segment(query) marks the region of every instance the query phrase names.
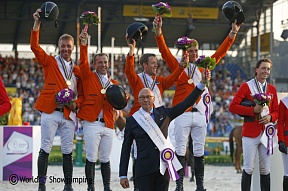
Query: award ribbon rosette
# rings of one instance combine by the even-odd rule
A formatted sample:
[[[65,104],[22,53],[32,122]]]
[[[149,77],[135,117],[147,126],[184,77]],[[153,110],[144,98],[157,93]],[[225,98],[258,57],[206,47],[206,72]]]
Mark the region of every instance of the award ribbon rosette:
[[[179,179],[179,175],[178,175],[177,171],[182,168],[182,167],[180,163],[177,158],[178,157],[174,157],[174,153],[172,144],[165,138],[159,127],[150,115],[145,111],[141,108],[136,112],[132,115],[132,116],[148,135],[159,150],[160,152],[160,172],[163,176],[167,168],[171,179],[174,181]]]
[[[209,93],[207,93],[203,95],[203,100],[205,107],[205,109],[206,123],[210,122],[209,121],[209,112],[210,114],[209,109],[209,105],[211,101],[211,97]]]
[[[172,163],[172,161],[174,158],[175,157],[174,152],[171,148],[165,148],[161,153],[161,159],[165,162],[168,169],[169,175],[172,180],[174,180],[174,181],[179,179],[180,178]]]
[[[82,13],[79,18],[82,19],[83,25],[85,25],[84,31],[87,32],[88,28],[88,26],[93,24],[96,25],[101,22],[99,20],[99,19],[96,13],[94,12],[88,11],[86,11]]]
[[[273,147],[274,149],[273,142],[273,138],[276,133],[276,130],[273,124],[270,123],[266,126],[265,124],[265,132],[268,139],[267,140],[267,155],[272,154],[273,154]]]
[[[63,106],[67,105],[71,105],[76,98],[77,96],[75,92],[71,89],[70,88],[66,88],[61,90],[55,95],[56,103],[59,105],[63,105]],[[71,111],[69,115],[69,116],[73,121],[75,123],[76,129],[77,131],[78,127],[78,120],[76,116],[76,111]]]
[[[274,124],[270,122],[270,123],[265,124],[265,132],[263,134],[261,138],[261,141],[263,144],[267,149],[267,155],[272,154],[273,154],[273,150],[278,144],[278,138],[279,137],[275,136],[277,131]],[[266,104],[266,106],[264,106],[263,111],[260,113],[261,117],[265,116],[269,114],[269,108]]]

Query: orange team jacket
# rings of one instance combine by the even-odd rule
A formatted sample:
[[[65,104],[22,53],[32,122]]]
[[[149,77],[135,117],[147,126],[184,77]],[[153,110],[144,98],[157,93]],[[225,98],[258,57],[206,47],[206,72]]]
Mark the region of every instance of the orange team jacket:
[[[101,92],[100,92],[102,88],[101,83],[98,78],[96,74],[90,69],[90,65],[88,62],[88,46],[83,46],[80,42],[80,62],[79,66],[81,70],[83,84],[84,98],[85,98],[77,115],[80,118],[87,121],[92,122],[96,120],[98,116],[102,109],[103,109],[104,120],[105,122],[105,126],[113,129],[114,127],[113,112],[113,108],[109,103],[106,97],[106,94],[101,94]],[[112,79],[111,81],[114,85],[119,83],[117,81]]]
[[[2,79],[0,76],[0,116],[1,116],[10,111],[11,107],[11,104],[7,93],[4,85],[2,81]]]
[[[131,56],[127,55],[126,60],[125,71],[124,71],[127,78],[133,94],[134,96],[134,103],[131,109],[129,114],[130,116],[134,114],[140,108],[140,104],[138,101],[138,95],[141,89],[145,87],[141,79],[137,74],[135,71],[134,66],[134,56]],[[160,91],[161,95],[162,95],[165,90],[168,89],[174,85],[185,68],[180,67],[178,62],[177,61],[177,65],[174,70],[170,75],[166,77],[160,76],[156,76],[156,83]],[[153,76],[152,79],[155,79],[155,76]]]
[[[257,117],[254,112],[254,107],[250,107],[242,106],[239,104],[244,100],[253,100],[252,95],[251,97],[251,92],[247,83],[243,83],[240,87],[238,91],[235,95],[229,107],[229,111],[232,113],[244,116],[248,116],[255,117],[255,120],[252,122],[244,122],[243,125],[242,132],[242,136],[244,136],[254,138],[260,135],[260,134],[264,129],[264,125],[258,123],[260,122],[256,119]],[[266,93],[271,95],[272,99],[269,106],[269,109],[271,117],[272,117],[271,122],[275,122],[278,118],[278,101],[276,89],[273,85],[269,84],[268,84]]]
[[[288,97],[286,97],[282,99],[284,100],[280,100],[279,107],[279,116],[277,124],[278,134],[278,140],[280,141],[284,141],[287,147],[288,143],[288,107],[287,109],[288,103]],[[286,105],[282,102],[285,101]]]
[[[182,101],[193,91],[195,87],[194,83],[190,84],[187,83],[187,82],[189,78],[186,72],[183,72],[181,76],[179,78],[176,84],[176,89],[173,100],[172,105],[174,106],[181,102]],[[162,57],[166,62],[170,70],[174,71],[179,64],[177,60],[173,55],[167,46],[163,34],[159,36],[155,36],[156,41],[160,52]],[[220,59],[224,57],[229,49],[232,45],[235,39],[231,39],[228,35],[226,38],[219,47],[216,51],[211,57],[216,59],[216,63],[217,63],[221,60]],[[200,97],[199,97],[197,103],[202,98]],[[192,107],[191,107],[186,110],[190,111]],[[200,71],[202,70],[203,71],[201,68]]]
[[[65,80],[61,73],[56,60],[53,56],[48,55],[39,45],[39,31],[35,31],[31,30],[30,44],[31,48],[36,58],[42,66],[44,71],[44,77],[45,81],[44,86],[34,106],[38,110],[49,114],[55,111],[57,104],[55,98],[56,93],[63,89],[68,88]],[[81,72],[78,66],[74,65],[74,69],[73,72],[77,79],[77,91],[78,93],[76,102],[79,108],[81,107],[81,103],[84,98],[83,95],[83,89],[81,78]],[[64,107],[64,115],[66,119],[69,119],[70,110],[66,107]]]

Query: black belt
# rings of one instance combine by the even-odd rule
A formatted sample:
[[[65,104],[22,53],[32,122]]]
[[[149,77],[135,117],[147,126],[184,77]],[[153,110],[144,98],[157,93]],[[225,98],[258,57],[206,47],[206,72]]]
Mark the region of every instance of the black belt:
[[[198,112],[198,109],[196,108],[192,108],[191,112]]]
[[[98,118],[94,121],[98,121],[104,123],[104,118]]]
[[[56,108],[55,111],[64,112],[64,108]]]

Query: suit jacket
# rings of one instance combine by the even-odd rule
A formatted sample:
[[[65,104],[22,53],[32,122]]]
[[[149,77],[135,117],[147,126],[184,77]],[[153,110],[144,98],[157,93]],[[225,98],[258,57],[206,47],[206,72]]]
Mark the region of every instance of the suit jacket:
[[[130,111],[129,116],[133,115],[140,107],[140,105],[138,101],[138,95],[140,90],[144,88],[144,85],[141,79],[137,74],[135,71],[134,66],[134,56],[131,56],[127,55],[125,69],[125,74],[127,78],[133,94],[134,96],[134,103]],[[163,92],[167,89],[168,89],[174,85],[178,79],[181,73],[183,72],[184,68],[180,67],[178,62],[176,67],[175,65],[175,69],[173,73],[166,77],[160,76],[156,76],[156,83],[160,91],[160,94],[163,95]],[[155,79],[155,75],[151,78]]]
[[[31,49],[39,62],[43,68],[44,72],[44,77],[45,81],[44,86],[34,106],[38,110],[42,112],[48,113],[52,113],[56,109],[57,105],[55,98],[56,93],[63,89],[68,88],[65,80],[59,68],[56,60],[53,56],[49,55],[40,47],[39,42],[39,31],[31,31],[30,43]],[[81,77],[81,73],[79,67],[74,65],[73,72],[77,79],[77,91],[78,93],[76,102],[79,108],[80,107],[83,99],[84,99],[83,94],[82,84]],[[70,110],[65,105],[64,110],[64,114],[65,118],[69,119]]]
[[[109,103],[106,97],[106,94],[101,94],[101,92],[100,92],[102,88],[101,83],[95,73],[90,69],[90,65],[88,62],[88,46],[83,46],[80,42],[80,62],[79,66],[81,70],[83,84],[85,84],[83,87],[84,94],[85,100],[84,100],[80,109],[77,115],[80,118],[91,122],[95,121],[102,109],[103,109],[104,118],[105,124],[105,126],[110,128],[114,128],[113,112],[113,108]],[[113,84],[118,84],[118,82],[117,81],[112,79],[113,80],[111,80]]]
[[[286,97],[282,99],[284,100],[280,100],[279,107],[279,116],[277,126],[278,132],[277,130],[278,136],[278,141],[282,141],[285,142],[286,146],[288,145],[288,110],[286,106],[283,102],[285,100],[286,103],[288,99],[288,97]]]
[[[11,107],[11,104],[8,96],[4,85],[2,81],[2,79],[0,76],[0,116],[1,116],[10,111]]]
[[[179,103],[184,100],[195,87],[196,86],[192,83],[193,84],[188,84],[187,82],[189,78],[186,72],[183,72],[179,78],[176,84],[176,89],[173,100],[172,104],[173,106]],[[161,54],[162,58],[166,61],[167,65],[171,71],[174,71],[179,64],[177,60],[173,55],[167,46],[164,38],[163,34],[159,36],[155,36],[158,47]],[[222,57],[224,57],[229,49],[232,45],[235,39],[231,39],[228,35],[226,38],[211,57],[216,59],[216,63],[218,63]],[[196,68],[196,70],[204,71],[203,70],[203,69]],[[191,111],[192,108],[187,109]],[[198,98],[201,99],[201,97]]]
[[[244,100],[249,100],[253,101],[253,97],[251,96],[251,92],[247,83],[243,83],[235,95],[229,107],[229,111],[236,114],[253,117],[255,120],[251,122],[245,121],[244,120],[242,131],[242,136],[251,137],[253,138],[259,136],[262,131],[264,130],[264,126],[263,124],[259,124],[259,120],[255,119],[256,117],[255,113],[254,112],[254,107],[248,107],[240,105],[240,103]],[[275,122],[278,118],[278,101],[276,89],[273,85],[269,84],[267,86],[267,94],[271,94],[272,95],[272,99],[270,102],[269,109],[271,117],[272,117],[271,122]]]
[[[131,147],[133,140],[135,139],[137,147],[137,161],[135,164],[135,177],[137,178],[142,176],[146,176],[152,173],[159,171],[160,163],[160,152],[156,146],[148,135],[132,116],[127,118],[123,144],[122,143],[122,148],[120,161],[119,176],[127,176],[127,171],[129,162]],[[158,126],[161,127],[168,117],[172,120],[183,113],[187,108],[195,103],[197,99],[201,94],[202,90],[195,88],[195,90],[182,102],[175,106],[171,108],[166,108],[163,106],[153,109],[154,119]]]

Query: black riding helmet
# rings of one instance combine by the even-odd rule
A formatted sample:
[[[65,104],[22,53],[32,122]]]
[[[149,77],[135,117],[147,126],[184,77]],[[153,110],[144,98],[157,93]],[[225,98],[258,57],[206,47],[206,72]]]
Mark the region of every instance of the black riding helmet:
[[[42,3],[40,17],[41,22],[55,22],[55,26],[57,26],[57,19],[59,14],[59,10],[57,5],[53,2],[48,1],[43,4]]]
[[[224,14],[228,21],[229,19],[230,23],[232,23],[236,20],[235,19],[237,20],[237,25],[240,24],[242,24],[244,22],[245,18],[242,7],[241,6],[238,2],[234,1],[228,1],[223,5],[222,10],[223,14]]]
[[[127,105],[126,94],[124,90],[121,86],[113,84],[108,87],[106,91],[106,96],[108,101],[112,107],[118,110],[124,109]]]
[[[127,27],[126,32],[126,38],[130,40],[131,43],[131,39],[134,39],[136,42],[139,38],[141,40],[143,36],[145,36],[146,35],[148,31],[148,27],[142,23],[140,22],[135,22],[131,24]]]

